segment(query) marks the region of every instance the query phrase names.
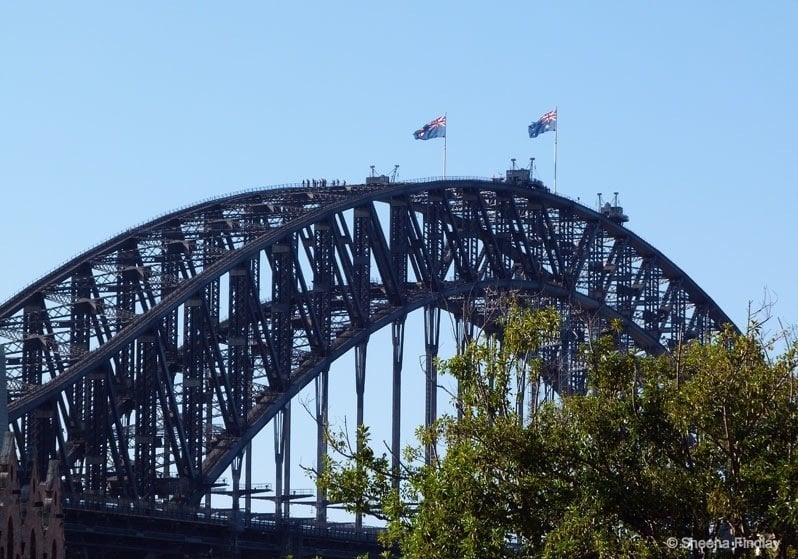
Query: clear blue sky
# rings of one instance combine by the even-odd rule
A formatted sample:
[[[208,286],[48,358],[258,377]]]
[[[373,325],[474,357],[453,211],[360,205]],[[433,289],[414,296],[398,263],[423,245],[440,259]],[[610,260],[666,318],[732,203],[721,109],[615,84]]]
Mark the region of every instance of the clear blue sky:
[[[791,0],[760,2],[610,2],[250,2],[74,2],[45,7],[37,3],[0,4],[0,182],[2,193],[0,300],[7,297],[58,264],[123,229],[181,205],[236,190],[323,177],[362,182],[372,164],[387,174],[399,163],[399,179],[442,175],[442,140],[413,141],[412,131],[444,112],[448,113],[448,174],[486,176],[502,173],[511,158],[537,157],[539,177],[552,183],[553,133],[529,140],[526,126],[556,105],[559,109],[558,191],[594,206],[597,192],[619,192],[632,229],[659,249],[697,281],[739,325],[744,325],[749,301],[760,302],[766,288],[775,302],[774,313],[790,325],[798,322],[796,249],[798,90],[798,2]]]

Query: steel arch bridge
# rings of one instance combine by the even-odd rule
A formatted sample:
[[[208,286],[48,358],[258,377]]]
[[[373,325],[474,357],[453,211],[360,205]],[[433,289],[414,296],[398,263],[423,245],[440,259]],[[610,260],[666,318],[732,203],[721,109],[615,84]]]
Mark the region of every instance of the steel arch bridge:
[[[245,192],[207,201],[165,215],[104,242],[43,277],[0,305],[0,339],[7,355],[8,419],[25,473],[44,479],[49,459],[59,459],[65,493],[199,505],[223,473],[232,467],[234,508],[245,488],[238,486],[251,457],[250,442],[270,421],[275,425],[275,512],[288,511],[290,451],[290,400],[309,384],[315,382],[317,422],[327,424],[329,366],[345,353],[355,349],[357,420],[362,423],[366,349],[371,333],[390,326],[393,343],[393,449],[398,457],[405,316],[414,309],[424,309],[426,360],[426,422],[436,419],[434,358],[438,349],[441,310],[450,312],[458,319],[458,336],[465,336],[471,325],[490,326],[490,293],[513,290],[532,305],[555,305],[564,319],[560,339],[545,350],[546,383],[560,394],[584,390],[584,368],[575,349],[605,331],[611,319],[624,326],[618,343],[650,353],[662,353],[683,339],[705,340],[729,320],[710,297],[664,255],[625,227],[621,208],[607,205],[598,212],[550,192],[539,182],[510,170],[506,180],[463,178],[400,183],[372,179],[362,185],[322,187],[289,186]],[[317,518],[325,519],[325,496],[317,495]],[[320,427],[317,445],[319,458],[327,451]]]

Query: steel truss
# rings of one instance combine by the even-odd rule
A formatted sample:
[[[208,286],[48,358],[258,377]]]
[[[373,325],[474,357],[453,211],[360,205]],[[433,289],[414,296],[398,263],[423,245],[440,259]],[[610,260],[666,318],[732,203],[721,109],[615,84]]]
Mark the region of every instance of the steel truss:
[[[60,459],[66,492],[142,500],[162,498],[197,506],[223,472],[232,466],[234,497],[240,495],[239,480],[252,467],[248,444],[265,425],[275,421],[276,509],[289,513],[291,399],[308,384],[315,381],[317,419],[322,426],[328,418],[328,377],[331,363],[355,348],[358,422],[362,422],[366,350],[370,334],[390,326],[393,340],[393,407],[392,448],[398,451],[405,316],[415,309],[424,309],[427,359],[426,421],[436,419],[434,357],[438,349],[441,309],[456,315],[460,345],[475,325],[491,326],[491,292],[515,290],[534,306],[554,305],[563,316],[561,335],[543,350],[549,386],[561,394],[584,390],[584,367],[577,351],[580,344],[605,332],[611,319],[624,325],[618,343],[650,353],[662,353],[683,339],[704,340],[730,320],[694,282],[652,246],[625,228],[613,213],[598,213],[534,184],[464,179],[427,182],[323,188],[276,188],[225,197],[175,212],[119,235],[47,275],[0,306],[0,334],[8,355],[9,417],[25,470],[43,477],[50,459]],[[325,495],[317,494],[317,519],[325,520]],[[326,450],[321,426],[318,435],[319,463]]]

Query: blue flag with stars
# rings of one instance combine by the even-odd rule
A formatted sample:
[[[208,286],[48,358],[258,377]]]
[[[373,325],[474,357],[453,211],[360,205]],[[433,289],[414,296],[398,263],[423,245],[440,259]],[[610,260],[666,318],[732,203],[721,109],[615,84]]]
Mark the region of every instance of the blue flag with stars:
[[[413,133],[415,139],[420,140],[426,140],[441,137],[446,138],[446,116],[444,115],[435,119],[421,128]]]
[[[556,130],[557,122],[557,111],[555,110],[547,113],[542,116],[535,122],[529,125],[528,130],[530,138],[534,138],[545,132]]]

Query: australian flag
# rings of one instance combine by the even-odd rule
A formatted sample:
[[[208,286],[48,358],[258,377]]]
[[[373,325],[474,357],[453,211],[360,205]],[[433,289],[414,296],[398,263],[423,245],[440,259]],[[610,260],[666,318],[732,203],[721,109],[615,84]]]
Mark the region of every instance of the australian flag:
[[[415,139],[420,140],[426,140],[441,137],[446,138],[446,115],[437,118],[432,121],[413,133]]]
[[[530,138],[534,138],[541,134],[552,130],[556,130],[557,120],[557,113],[556,109],[541,116],[539,120],[529,125],[528,129]]]

